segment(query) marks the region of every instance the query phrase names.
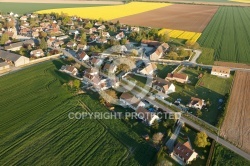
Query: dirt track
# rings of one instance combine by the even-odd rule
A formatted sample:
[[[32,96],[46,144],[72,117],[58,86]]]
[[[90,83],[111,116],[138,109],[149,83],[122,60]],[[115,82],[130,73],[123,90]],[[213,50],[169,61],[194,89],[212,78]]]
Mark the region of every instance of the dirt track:
[[[52,3],[69,4],[123,4],[123,2],[119,1],[93,1],[77,0],[44,0],[40,1],[32,0],[0,0],[0,2],[8,2],[25,3]]]
[[[118,20],[122,23],[131,25],[140,26],[146,26],[158,28],[165,28],[181,30],[197,32],[202,32],[205,28],[211,19],[218,8],[217,6],[192,5],[191,5],[178,4],[174,5],[173,5],[154,10],[134,15],[116,19],[114,21]]]
[[[233,68],[243,68],[250,69],[250,65],[241,63],[226,62],[220,61],[215,61],[214,64],[218,66],[225,66]]]
[[[229,101],[229,103],[226,116],[224,120],[223,124],[221,128],[220,135],[236,145],[237,146],[248,153],[250,153],[250,103],[249,105],[250,97],[250,88],[249,84],[250,80],[250,72],[241,71],[237,71],[236,74],[234,81],[233,87]]]

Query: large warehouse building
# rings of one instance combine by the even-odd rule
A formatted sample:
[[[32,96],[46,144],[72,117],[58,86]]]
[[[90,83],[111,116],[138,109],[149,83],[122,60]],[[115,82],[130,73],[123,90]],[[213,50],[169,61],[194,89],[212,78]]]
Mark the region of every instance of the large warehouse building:
[[[1,59],[9,63],[11,63],[16,67],[24,65],[29,63],[29,61],[30,63],[29,58],[22,56],[21,56],[17,54],[12,53],[7,51],[0,50],[0,59]]]

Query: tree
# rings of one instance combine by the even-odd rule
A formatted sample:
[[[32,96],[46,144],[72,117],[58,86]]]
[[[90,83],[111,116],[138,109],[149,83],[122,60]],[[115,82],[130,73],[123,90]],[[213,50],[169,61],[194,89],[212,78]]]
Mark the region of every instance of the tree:
[[[89,29],[93,27],[93,23],[92,25],[90,22],[86,24],[84,28],[85,28]]]
[[[138,56],[138,51],[134,49],[131,50],[132,56]]]
[[[210,145],[210,143],[207,138],[208,137],[206,133],[204,132],[201,132],[197,133],[195,140],[195,142],[194,142],[197,147],[207,147],[205,146]]]
[[[162,34],[164,35],[159,35],[159,41],[162,42],[167,42],[170,38],[168,34]]]
[[[9,39],[9,35],[6,33],[4,33],[1,38],[0,44],[5,44]]]
[[[47,47],[47,43],[43,37],[40,41],[40,48],[44,50],[45,49],[47,49],[48,45]]]
[[[113,90],[105,90],[107,91],[102,91],[100,92],[101,96],[100,95],[100,100],[103,99],[107,102],[105,103],[116,103],[118,98],[116,92]]]
[[[151,128],[151,130],[153,133],[157,131],[159,127],[159,124],[157,120],[155,120],[152,125]]]
[[[197,117],[203,116],[202,115],[202,111],[198,109],[196,113]]]
[[[164,135],[160,132],[156,133],[153,135],[153,143],[155,144],[159,144],[161,141]]]
[[[189,128],[185,126],[184,129],[184,130],[187,134],[189,132]]]
[[[82,33],[80,40],[80,44],[81,44],[85,45],[86,43],[86,33]]]
[[[42,32],[39,33],[39,37],[42,38],[46,38],[47,37],[47,33],[42,31]]]
[[[127,72],[131,69],[130,68],[127,64],[120,64],[119,66],[118,64],[118,68],[117,66],[118,71],[123,71]]]
[[[120,40],[121,45],[125,45],[127,43],[127,39],[125,38],[124,38]]]
[[[81,84],[80,80],[77,80],[77,79],[73,81],[73,84],[76,89],[79,89]]]

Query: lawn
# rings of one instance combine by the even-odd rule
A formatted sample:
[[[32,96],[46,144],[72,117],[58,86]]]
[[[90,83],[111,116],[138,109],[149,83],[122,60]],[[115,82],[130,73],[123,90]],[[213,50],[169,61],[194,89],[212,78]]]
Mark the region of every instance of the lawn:
[[[166,78],[167,74],[172,72],[177,66],[178,65],[166,65],[158,64],[157,67],[157,76],[164,79]]]
[[[66,8],[85,7],[102,6],[104,5],[85,4],[57,4],[49,3],[51,4],[41,3],[16,3],[4,2],[0,2],[0,12],[6,13],[8,12],[12,12],[20,14],[30,13],[34,12],[38,10],[52,9],[61,8]]]
[[[127,77],[127,79],[133,82],[134,82],[139,86],[143,88],[143,86],[144,88],[147,82],[147,77],[140,76],[132,74],[129,74]]]
[[[249,29],[250,23],[249,19],[250,11],[250,7],[220,7],[219,9],[202,34],[198,41],[199,44],[203,47],[212,48],[215,50],[214,55],[214,60],[225,61],[243,63],[250,63],[250,59],[248,55],[250,51],[249,43],[250,33]]]
[[[211,164],[211,165],[215,166],[219,166],[223,165],[228,166],[245,166],[250,165],[250,161],[247,160],[235,153],[219,144],[218,145],[216,142]]]
[[[1,165],[98,165],[102,162],[102,165],[147,165],[157,152],[153,148],[143,141],[141,137],[120,120],[99,120],[86,118],[79,120],[68,118],[69,112],[83,112],[90,111],[107,112],[108,110],[99,104],[98,97],[92,94],[73,95],[64,84],[73,78],[57,70],[64,64],[60,61],[48,61],[28,68],[18,72],[1,77],[0,82],[0,123],[0,161]],[[81,101],[88,106],[82,108],[82,104],[78,101]]]
[[[222,78],[210,75],[211,74],[204,72],[206,71],[197,71],[196,69],[191,68],[187,69],[181,72],[188,74],[190,79],[194,81],[190,84],[183,85],[178,83],[175,84],[176,88],[176,92],[169,95],[171,97],[166,99],[171,102],[173,102],[179,98],[183,99],[181,103],[185,105],[189,103],[192,96],[193,97],[197,97],[205,100],[206,103],[208,100],[210,105],[207,110],[203,109],[202,110],[202,115],[200,118],[213,125],[217,125],[218,119],[222,114],[224,110],[224,105],[226,101],[223,101],[223,103],[219,103],[219,99],[221,99],[225,100],[225,96],[229,91],[231,87],[233,76],[229,78]],[[199,82],[197,77],[199,72],[203,72],[204,74],[200,81]],[[196,110],[192,109],[191,110],[192,114],[196,114]]]
[[[188,126],[185,126],[188,128],[188,132],[187,132],[182,128],[179,135],[177,140],[180,142],[184,143],[189,140],[188,139],[189,137],[191,144],[192,148],[198,153],[198,155],[197,159],[191,162],[191,165],[194,166],[200,165],[198,166],[206,165],[206,161],[207,161],[211,145],[210,147],[210,145],[205,147],[205,148],[198,147],[194,144],[195,138],[197,134],[197,131],[192,128]],[[212,142],[211,138],[210,140],[209,139],[210,143]]]
[[[208,48],[201,48],[202,52],[202,53],[197,60],[197,63],[208,65],[213,65],[214,63],[214,49]]]

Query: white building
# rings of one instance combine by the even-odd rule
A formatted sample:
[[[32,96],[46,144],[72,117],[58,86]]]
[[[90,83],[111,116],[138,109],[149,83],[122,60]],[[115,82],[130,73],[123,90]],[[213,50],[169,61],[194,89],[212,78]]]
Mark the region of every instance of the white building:
[[[213,66],[212,68],[211,75],[214,75],[222,77],[230,77],[230,68],[226,67],[217,66]]]
[[[137,117],[139,118],[145,122],[150,126],[155,122],[153,121],[159,120],[159,117],[154,113],[150,112],[146,109],[143,107],[138,107],[136,111]]]

